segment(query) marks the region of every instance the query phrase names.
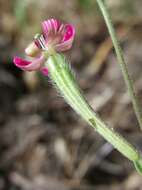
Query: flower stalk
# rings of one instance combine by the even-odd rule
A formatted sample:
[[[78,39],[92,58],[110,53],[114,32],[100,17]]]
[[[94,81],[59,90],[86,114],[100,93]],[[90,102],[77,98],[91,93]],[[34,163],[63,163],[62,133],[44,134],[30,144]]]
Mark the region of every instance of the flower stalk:
[[[78,85],[70,66],[63,55],[57,54],[55,53],[50,56],[45,64],[48,68],[49,74],[49,76],[55,85],[55,86],[59,91],[66,101],[83,119],[94,128],[96,132],[97,132],[102,136],[117,149],[121,153],[135,164],[136,168],[139,172],[139,174],[142,170],[138,168],[142,168],[142,161],[140,153],[129,143],[121,135],[116,132],[111,128],[108,128],[104,122],[99,118],[88,103]]]
[[[31,44],[29,44],[25,50],[25,54],[33,59],[31,61],[26,60],[20,57],[14,56],[13,63],[19,68],[25,71],[41,71],[45,76],[49,75],[51,79],[60,93],[64,98],[68,104],[102,136],[109,142],[120,152],[126,157],[133,162],[138,172],[142,174],[142,159],[140,153],[129,143],[120,135],[113,130],[112,128],[108,128],[105,123],[101,120],[93,110],[84,97],[75,78],[70,66],[65,59],[65,57],[59,53],[69,50],[72,46],[74,39],[75,33],[75,29],[73,25],[69,24],[64,24],[57,20],[52,18],[52,19],[45,20],[42,24],[42,33],[35,36]]]
[[[125,61],[122,49],[117,38],[116,34],[112,21],[108,8],[105,2],[105,0],[97,0],[97,2],[99,6],[105,21],[114,46],[117,57],[118,62],[120,65],[124,79],[125,82],[128,90],[129,95],[131,99],[133,106],[138,122],[141,129],[142,131],[142,114],[139,101],[135,93],[134,85],[128,70],[128,67]]]

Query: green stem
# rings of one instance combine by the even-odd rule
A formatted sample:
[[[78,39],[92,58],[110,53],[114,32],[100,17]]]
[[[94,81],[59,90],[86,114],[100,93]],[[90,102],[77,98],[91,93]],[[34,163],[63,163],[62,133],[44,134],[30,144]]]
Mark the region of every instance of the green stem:
[[[129,74],[127,64],[126,64],[122,50],[118,40],[116,34],[109,11],[105,2],[105,0],[97,0],[97,2],[99,6],[104,18],[109,31],[110,37],[111,35],[112,40],[116,53],[118,61],[120,65],[125,82],[128,90],[129,95],[130,95],[134,110],[141,129],[142,131],[142,116],[139,102],[136,96],[135,91],[133,86],[133,82]]]
[[[66,62],[65,57],[59,54],[54,54],[50,56],[49,57],[47,62],[46,63],[46,67],[47,65],[49,71],[49,75],[55,86],[59,91],[69,105],[89,124],[101,135],[109,142],[120,152],[126,157],[130,160],[134,162],[135,165],[140,166],[142,162],[141,157],[138,151],[120,135],[111,128],[108,128],[104,122],[100,119],[90,106],[87,101],[84,97],[79,87],[72,71],[71,70],[70,65]]]

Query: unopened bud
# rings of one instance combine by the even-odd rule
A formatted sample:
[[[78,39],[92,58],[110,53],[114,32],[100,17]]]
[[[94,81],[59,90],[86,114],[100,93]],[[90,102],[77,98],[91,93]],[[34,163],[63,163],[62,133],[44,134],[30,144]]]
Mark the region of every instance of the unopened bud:
[[[25,50],[26,55],[33,57],[35,57],[37,54],[38,56],[38,54],[40,51],[40,49],[36,46],[37,45],[33,42],[29,44]]]

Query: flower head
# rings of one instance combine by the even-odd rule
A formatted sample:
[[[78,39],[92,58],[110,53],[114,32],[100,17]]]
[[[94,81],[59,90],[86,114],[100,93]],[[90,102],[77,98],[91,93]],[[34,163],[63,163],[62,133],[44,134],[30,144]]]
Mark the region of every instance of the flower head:
[[[13,61],[15,65],[23,70],[30,71],[41,70],[44,75],[47,75],[48,72],[44,65],[45,62],[47,58],[47,54],[50,55],[53,51],[50,50],[54,50],[54,52],[63,52],[69,50],[72,46],[73,40],[74,42],[75,31],[74,27],[70,24],[64,24],[59,21],[55,19],[50,19],[42,22],[42,33],[40,34],[36,34],[32,43],[30,45],[29,44],[25,50],[25,54],[33,59],[30,61],[28,61],[16,56],[14,57]]]

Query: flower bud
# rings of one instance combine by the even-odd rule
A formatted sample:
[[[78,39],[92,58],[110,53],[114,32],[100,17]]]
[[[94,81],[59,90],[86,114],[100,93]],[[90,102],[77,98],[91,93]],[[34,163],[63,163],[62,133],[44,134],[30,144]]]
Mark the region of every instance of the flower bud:
[[[33,57],[37,56],[39,54],[40,50],[36,45],[34,42],[33,42],[29,44],[25,50],[26,55]]]

